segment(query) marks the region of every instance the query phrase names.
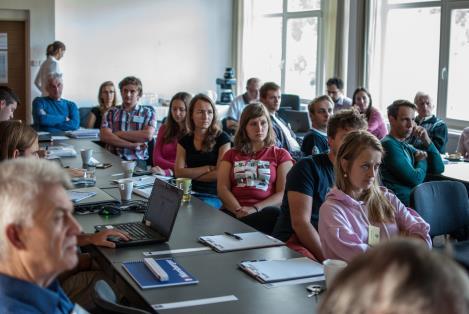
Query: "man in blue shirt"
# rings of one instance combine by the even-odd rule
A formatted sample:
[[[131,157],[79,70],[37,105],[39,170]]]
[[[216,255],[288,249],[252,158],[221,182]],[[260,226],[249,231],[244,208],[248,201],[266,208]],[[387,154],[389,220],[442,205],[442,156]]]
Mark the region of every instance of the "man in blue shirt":
[[[44,160],[39,160],[31,158],[22,158],[5,161],[0,164],[0,214],[0,231],[3,235],[0,239],[0,313],[87,313],[80,306],[73,304],[60,287],[56,279],[59,274],[67,270],[74,268],[78,261],[76,249],[77,237],[81,232],[81,228],[73,216],[73,205],[67,195],[65,188],[70,186],[68,176],[57,164]],[[18,191],[28,191],[22,194]]]
[[[63,89],[63,83],[61,74],[53,73],[48,76],[48,83],[46,87],[49,96],[45,97],[38,97],[33,100],[33,113],[34,123],[37,130],[42,131],[55,132],[75,130],[79,128],[80,120],[77,106],[74,102],[61,98]]]
[[[324,95],[316,98],[309,104],[308,109],[312,124],[312,128],[304,137],[301,149],[305,156],[314,155],[321,153],[326,153],[329,151],[329,147],[327,137],[327,124],[332,113],[333,109],[333,101],[328,95]]]

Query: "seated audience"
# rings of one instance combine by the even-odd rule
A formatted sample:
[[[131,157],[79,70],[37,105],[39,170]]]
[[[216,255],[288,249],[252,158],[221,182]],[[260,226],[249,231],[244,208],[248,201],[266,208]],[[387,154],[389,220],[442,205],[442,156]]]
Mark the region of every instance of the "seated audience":
[[[119,87],[123,102],[121,106],[111,108],[105,115],[102,122],[100,134],[102,141],[107,144],[107,148],[112,152],[125,160],[135,160],[145,162],[148,158],[148,141],[152,140],[156,125],[156,117],[152,108],[137,104],[142,95],[142,83],[138,78],[131,76],[127,76],[119,83]]]
[[[468,159],[469,157],[469,127],[466,127],[462,132],[459,139],[458,143],[457,152],[459,152],[464,158]]]
[[[312,124],[312,128],[304,137],[301,149],[304,155],[307,156],[323,153],[327,153],[329,151],[329,147],[327,139],[327,124],[331,115],[332,115],[333,105],[332,99],[328,95],[323,95],[312,100],[308,107],[309,114]]]
[[[197,94],[191,101],[189,105],[189,111],[185,121],[189,132],[178,141],[175,166],[175,177],[192,178],[192,189],[198,197],[213,207],[218,208],[221,206],[221,202],[217,197],[217,171],[219,163],[224,155],[230,148],[230,139],[228,135],[220,130],[217,117],[217,113],[215,105],[211,98],[203,94]]]
[[[374,135],[380,140],[388,134],[387,128],[383,119],[380,113],[376,108],[372,106],[372,100],[371,95],[364,87],[359,87],[354,91],[353,98],[353,106],[358,109],[360,113],[365,115],[366,120],[368,124],[368,131]]]
[[[105,81],[107,82],[102,83],[99,89],[98,94],[98,100],[99,106],[92,108],[90,113],[89,113],[87,122],[86,127],[89,128],[100,129],[102,122],[102,118],[107,112],[111,107],[116,107],[116,93],[114,83],[110,81]]]
[[[428,250],[420,240],[396,239],[383,243],[355,259],[337,276],[321,301],[318,313],[323,314],[375,314],[379,313],[448,314],[469,313],[469,279],[467,273],[450,258],[438,252]]]
[[[428,94],[418,91],[413,101],[417,107],[417,117],[414,119],[417,125],[425,128],[431,140],[434,144],[438,151],[443,155],[446,151],[446,145],[448,141],[448,129],[446,123],[432,114],[434,107],[432,100]],[[424,149],[425,145],[417,136],[413,135],[407,140],[410,144],[419,149]]]
[[[33,102],[33,113],[34,123],[37,130],[42,131],[55,132],[75,130],[79,128],[80,120],[78,109],[76,104],[73,102],[62,98],[63,83],[61,74],[53,73],[48,76],[46,88],[48,92],[48,96],[40,97],[36,97]]]
[[[310,258],[322,261],[323,257],[319,235],[317,231],[320,207],[324,201],[327,193],[334,184],[334,171],[333,162],[344,137],[348,133],[354,130],[366,129],[367,125],[362,116],[356,110],[348,109],[337,112],[330,118],[327,128],[328,141],[330,149],[329,153],[315,155],[304,158],[294,165],[288,174],[280,214],[274,229],[273,235],[286,243],[292,249]]]
[[[334,77],[329,79],[326,83],[327,90],[327,94],[333,99],[334,105],[333,111],[334,113],[342,109],[349,109],[352,105],[352,100],[344,95],[344,84],[343,80],[337,77]]]
[[[294,158],[298,159],[302,157],[302,153],[300,149],[300,145],[297,140],[296,136],[287,123],[276,114],[280,107],[281,97],[280,86],[273,82],[266,82],[260,89],[260,100],[269,112],[272,123],[272,127],[276,136],[276,144],[278,147],[286,149]]]
[[[230,105],[228,111],[226,121],[226,128],[234,134],[238,127],[238,122],[241,116],[242,112],[247,105],[254,101],[258,101],[259,97],[260,80],[254,77],[248,79],[246,83],[246,92],[243,94],[236,97]]]
[[[431,240],[429,234],[430,227],[418,214],[407,209],[405,205],[390,191],[379,186],[379,169],[383,155],[383,149],[379,140],[373,135],[366,131],[354,131],[345,136],[337,154],[334,166],[335,174],[335,186],[328,194],[319,211],[319,233],[325,258],[349,261],[378,243],[400,235],[404,235],[421,239],[431,248]]]
[[[19,99],[17,95],[15,94],[13,90],[6,86],[0,86],[0,121],[4,121],[12,119],[14,115],[14,112],[17,108],[18,103],[19,105]]]
[[[218,195],[222,201],[225,209],[234,216],[249,225],[267,234],[271,234],[279,212],[279,208],[284,191],[286,175],[292,166],[292,158],[286,150],[274,146],[275,141],[268,110],[260,103],[252,103],[245,108],[241,116],[239,127],[234,140],[234,147],[225,153],[219,167],[217,177],[217,187]]]
[[[186,134],[186,125],[185,125],[187,109],[192,97],[191,95],[185,92],[179,92],[173,96],[170,102],[168,114],[165,123],[159,128],[155,146],[153,152],[153,167],[151,171],[159,175],[172,176],[174,175],[174,169],[176,154],[178,140]]]
[[[444,170],[444,165],[439,152],[430,138],[425,128],[421,126],[414,126],[413,122],[416,108],[415,104],[405,100],[395,100],[388,108],[388,117],[391,128],[389,134],[381,140],[385,153],[381,174],[384,185],[395,193],[398,198],[407,206],[409,206],[410,200],[410,193],[413,188],[424,181],[428,174],[441,174]],[[411,135],[419,139],[422,144],[422,150],[417,149],[413,146],[405,141]]]
[[[82,308],[71,301],[61,288],[56,277],[63,272],[73,268],[78,264],[77,247],[77,237],[82,229],[73,216],[73,205],[66,193],[65,189],[71,186],[68,176],[57,164],[43,160],[36,160],[29,158],[21,158],[0,163],[0,213],[0,227],[2,236],[0,240],[0,313],[78,313]],[[20,191],[29,191],[26,193],[17,193]]]

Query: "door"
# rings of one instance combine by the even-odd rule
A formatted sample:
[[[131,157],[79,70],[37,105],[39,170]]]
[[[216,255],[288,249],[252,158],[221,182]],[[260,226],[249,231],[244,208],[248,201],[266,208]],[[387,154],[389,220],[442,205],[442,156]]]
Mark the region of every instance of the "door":
[[[19,120],[26,121],[26,73],[26,48],[25,21],[0,21],[0,33],[7,33],[8,71],[8,83],[0,85],[6,85],[15,91],[20,100],[20,104],[14,114],[14,119]]]

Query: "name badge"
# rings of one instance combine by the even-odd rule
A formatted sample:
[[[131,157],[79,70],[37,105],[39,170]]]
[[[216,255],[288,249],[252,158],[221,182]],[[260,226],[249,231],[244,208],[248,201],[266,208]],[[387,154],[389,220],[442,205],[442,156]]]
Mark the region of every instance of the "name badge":
[[[368,243],[370,246],[374,246],[380,243],[380,228],[372,225],[369,225],[368,232]]]
[[[132,120],[133,122],[138,123],[143,123],[144,121],[144,117],[140,116],[134,116]]]

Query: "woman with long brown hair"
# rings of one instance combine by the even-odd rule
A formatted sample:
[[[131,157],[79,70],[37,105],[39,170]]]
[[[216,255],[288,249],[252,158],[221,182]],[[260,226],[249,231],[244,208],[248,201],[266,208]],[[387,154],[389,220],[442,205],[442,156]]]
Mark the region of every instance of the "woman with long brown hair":
[[[189,132],[178,141],[175,166],[175,177],[192,178],[192,190],[197,193],[196,195],[210,205],[217,208],[221,207],[221,202],[217,197],[217,187],[216,185],[218,165],[225,152],[230,148],[230,139],[228,135],[221,130],[217,117],[217,113],[215,105],[211,98],[203,94],[198,94],[191,100],[186,118],[186,124]]]
[[[156,174],[170,176],[174,175],[174,170],[178,140],[186,134],[186,115],[188,107],[192,97],[189,93],[183,92],[179,92],[171,98],[168,114],[165,123],[159,127],[153,154],[153,168],[150,170]]]
[[[280,210],[278,207],[281,203],[285,188],[286,176],[293,164],[293,160],[287,150],[275,146],[275,134],[272,127],[269,113],[262,103],[253,103],[246,106],[241,115],[239,127],[234,139],[235,145],[224,156],[220,164],[218,171],[217,185],[218,195],[222,201],[225,209],[232,215],[249,225],[267,234],[271,234]]]

